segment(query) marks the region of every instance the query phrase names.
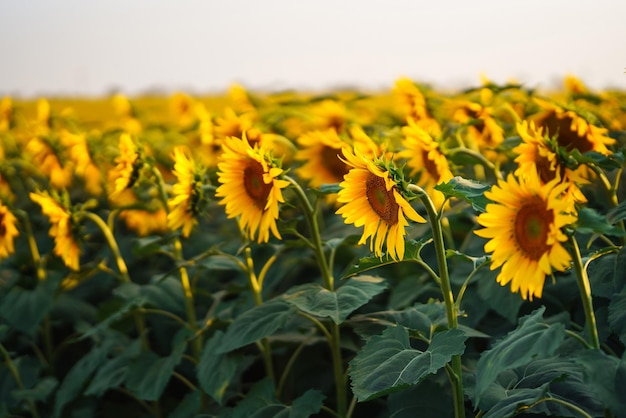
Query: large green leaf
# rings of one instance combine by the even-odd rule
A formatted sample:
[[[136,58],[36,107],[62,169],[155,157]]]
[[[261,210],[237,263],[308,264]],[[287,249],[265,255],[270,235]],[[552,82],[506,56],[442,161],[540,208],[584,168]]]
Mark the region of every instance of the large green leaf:
[[[295,307],[287,303],[284,300],[276,298],[268,301],[245,312],[237,317],[229,326],[222,340],[222,344],[217,350],[218,353],[225,353],[252,343],[273,334],[286,326],[293,317],[296,311]]]
[[[274,393],[275,389],[273,383],[268,379],[264,379],[256,384],[237,405],[236,407],[228,411],[227,415],[221,415],[221,417],[236,418],[306,418],[320,411],[325,396],[320,392],[316,390],[308,390],[304,394],[293,401],[291,406],[285,405],[276,399]]]
[[[589,393],[601,402],[605,407],[610,409],[618,418],[626,417],[626,398],[624,395],[624,388],[626,388],[626,359],[619,359],[613,356],[608,355],[600,350],[586,350],[578,354],[576,360],[584,369],[584,376]]]
[[[479,406],[481,397],[502,372],[527,364],[534,358],[545,358],[553,355],[565,337],[565,329],[561,323],[549,325],[545,324],[542,317],[545,307],[541,307],[531,314],[520,319],[518,327],[495,344],[492,348],[481,355],[476,368],[476,386],[474,396],[474,403]]]
[[[35,402],[46,402],[52,392],[58,385],[58,381],[55,377],[49,376],[37,381],[36,385],[32,388],[12,391],[12,395],[15,399],[20,400],[25,400]]]
[[[341,324],[354,311],[365,304],[373,297],[377,295],[386,289],[387,285],[384,279],[376,277],[363,275],[349,279],[333,292],[326,289],[318,284],[306,284],[290,290],[283,297],[286,302],[293,305],[303,312],[322,318],[330,318],[337,324]]]
[[[135,360],[131,366],[126,381],[126,387],[134,393],[139,399],[151,401],[159,399],[184,353],[187,346],[187,341],[193,334],[186,328],[182,328],[176,335],[172,344],[172,350],[170,355],[166,357],[161,357],[151,351],[142,352]]]
[[[47,313],[52,309],[55,291],[58,284],[58,280],[51,278],[48,280],[38,282],[36,287],[32,289],[26,289],[15,285],[0,301],[0,316],[16,329],[32,336],[36,331],[38,326]]]
[[[201,391],[197,390],[196,391],[188,393],[178,404],[174,410],[168,415],[168,418],[188,418],[196,416],[196,414],[202,410],[202,395]]]
[[[350,373],[353,391],[359,401],[364,401],[396,391],[418,383],[428,375],[436,372],[447,364],[453,356],[462,354],[465,349],[466,336],[459,330],[447,330],[435,334],[427,350],[423,351],[412,348],[407,330],[400,326],[386,328],[382,335],[371,337],[363,348],[357,354],[350,363]]]
[[[383,266],[393,264],[399,262],[386,255],[382,257],[372,256],[361,258],[357,264],[353,265],[346,270],[342,276],[342,278],[346,278]],[[412,261],[421,260],[420,252],[425,245],[431,242],[431,239],[423,241],[422,240],[416,241],[412,240],[406,242],[405,247],[404,261]]]
[[[141,353],[141,341],[138,339],[124,347],[126,348],[117,356],[107,360],[97,371],[84,393],[86,395],[91,395],[100,396],[110,389],[121,386],[126,379],[129,372],[131,363]]]
[[[385,326],[396,325],[400,325],[411,330],[418,331],[423,334],[428,338],[438,327],[447,325],[447,320],[445,308],[445,304],[438,302],[424,304],[418,304],[400,311],[380,311],[365,315],[355,316],[353,319],[357,321],[373,321]]]
[[[475,180],[471,180],[456,176],[446,183],[442,183],[435,186],[435,189],[443,193],[446,197],[450,198],[453,197],[462,199],[471,204],[474,209],[480,212],[486,212],[486,205],[491,201],[484,196],[484,192],[489,190],[491,185],[481,183]]]
[[[518,412],[532,406],[529,412],[551,415],[579,417],[579,415],[570,408],[561,403],[548,401],[533,405],[542,398],[561,400],[580,408],[595,416],[602,413],[602,407],[590,392],[583,376],[583,369],[571,359],[551,357],[534,360],[527,364],[501,373],[496,380],[483,395],[479,406],[485,413],[485,417],[496,418],[512,416]]]
[[[54,409],[54,417],[61,417],[64,406],[69,402],[75,399],[80,393],[83,387],[87,381],[93,374],[105,361],[110,348],[116,343],[113,339],[106,339],[103,345],[95,347],[87,354],[77,361],[62,381],[60,386],[56,394]]]
[[[588,207],[586,207],[579,210],[578,215],[578,219],[576,225],[577,232],[584,234],[589,234],[593,233],[617,236],[622,236],[626,233],[620,228],[611,224],[606,216],[602,215],[593,209]]]
[[[221,404],[224,394],[230,382],[237,370],[239,359],[229,354],[219,352],[218,350],[223,343],[224,333],[218,330],[205,344],[198,364],[196,370],[198,380],[203,390],[219,403]]]

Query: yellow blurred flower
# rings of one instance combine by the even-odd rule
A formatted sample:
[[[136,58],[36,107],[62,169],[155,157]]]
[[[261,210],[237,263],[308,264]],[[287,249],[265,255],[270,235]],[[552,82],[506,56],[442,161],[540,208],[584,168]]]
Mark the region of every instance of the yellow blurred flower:
[[[110,196],[114,198],[125,190],[131,188],[138,179],[143,163],[135,143],[129,134],[124,133],[120,135],[119,146],[119,155],[115,160],[116,165],[113,170],[109,172],[109,184],[112,185]]]
[[[535,102],[538,104],[542,111],[534,115],[530,118],[538,127],[542,127],[547,134],[551,137],[556,137],[559,146],[564,148],[568,151],[578,150],[581,153],[592,151],[608,156],[611,152],[607,147],[614,144],[615,140],[607,135],[607,129],[593,125],[575,111],[567,109],[549,101],[535,98]]]
[[[392,91],[401,109],[401,112],[405,119],[410,117],[415,124],[422,128],[433,137],[439,137],[441,134],[441,128],[439,124],[433,117],[427,106],[426,98],[422,92],[414,82],[407,78],[399,78],[395,83]]]
[[[55,245],[53,252],[62,259],[66,266],[74,270],[79,270],[80,247],[75,238],[74,232],[77,227],[74,223],[70,212],[46,191],[42,192],[30,193],[31,200],[40,205],[44,215],[48,217],[51,226],[49,231],[49,235],[54,238]]]
[[[14,243],[14,239],[20,234],[16,226],[17,222],[17,218],[13,214],[8,207],[1,203],[0,204],[0,260],[8,257],[15,252]]]
[[[256,110],[255,106],[251,102],[249,94],[244,87],[239,84],[235,83],[230,85],[227,94],[229,101],[233,104],[233,108],[238,112],[242,113],[255,112]]]
[[[408,118],[408,126],[403,127],[402,131],[405,137],[403,141],[404,150],[399,153],[398,156],[407,160],[407,165],[411,170],[409,175],[413,176],[419,173],[419,178],[416,184],[422,187],[430,197],[437,209],[444,203],[445,199],[444,194],[434,189],[436,185],[448,181],[453,178],[453,174],[450,169],[448,161],[445,155],[440,150],[439,143],[432,138],[427,131],[419,126],[412,118]]]
[[[348,112],[344,103],[339,101],[327,99],[313,105],[311,111],[315,119],[314,125],[315,129],[322,130],[326,130],[332,128],[340,133],[345,129],[348,119]]]
[[[87,143],[85,133],[74,134],[66,130],[61,132],[61,143],[65,146],[68,151],[69,159],[73,161],[75,166],[74,173],[85,181],[85,190],[95,196],[101,195],[103,190],[102,179],[102,175],[99,168],[95,165],[91,157],[90,151]]]
[[[13,111],[13,106],[11,97],[8,96],[3,98],[0,102],[0,132],[5,132],[9,130],[11,126],[12,115]]]
[[[188,126],[195,121],[194,104],[194,99],[190,96],[181,92],[176,92],[170,99],[170,107],[172,114],[173,114],[177,124],[182,127]]]
[[[167,212],[159,200],[156,196],[151,197],[149,201],[144,202],[139,199],[133,189],[125,189],[111,199],[111,206],[120,210],[119,218],[123,220],[127,228],[134,231],[141,237],[153,234],[160,234],[168,231]]]
[[[426,223],[425,219],[416,212],[402,194],[400,185],[386,166],[346,147],[342,150],[348,164],[351,168],[340,184],[341,189],[338,194],[337,201],[343,204],[335,213],[342,215],[346,224],[352,224],[356,227],[365,227],[358,245],[364,244],[370,239],[370,250],[382,259],[383,253],[383,245],[386,241],[387,254],[395,260],[402,260],[404,256],[406,228],[409,224],[407,218],[416,222]]]
[[[517,179],[511,174],[506,180],[500,180],[485,196],[494,202],[486,205],[486,211],[477,218],[478,223],[485,227],[474,232],[479,236],[489,239],[483,249],[491,254],[491,270],[501,268],[496,280],[503,286],[510,282],[512,293],[520,292],[523,299],[541,298],[546,276],[556,271],[565,271],[570,265],[571,257],[562,244],[568,238],[560,229],[575,222],[577,218],[573,200],[562,198],[564,190],[568,187],[568,183],[559,183],[557,179],[541,185],[538,175],[531,171],[524,177]]]
[[[464,100],[456,103],[456,110],[453,115],[453,119],[457,122],[466,125],[466,139],[470,148],[483,152],[487,158],[493,161],[503,156],[494,149],[504,141],[504,131],[497,121],[494,116],[494,109],[490,106],[485,106],[480,103]],[[488,89],[481,89],[481,91],[489,91],[487,100],[491,100],[491,91]]]
[[[28,154],[30,154],[33,163],[45,177],[47,176],[52,187],[59,189],[66,188],[71,185],[73,177],[74,165],[73,161],[65,161],[63,165],[60,155],[64,148],[61,143],[56,143],[51,137],[49,141],[39,137],[35,137],[29,140],[24,150]]]
[[[323,131],[310,131],[300,136],[297,141],[299,146],[294,159],[305,162],[303,165],[296,169],[296,173],[303,179],[308,180],[312,187],[317,188],[324,184],[328,184],[339,183],[348,172],[350,168],[340,157],[342,148],[349,145],[340,138],[335,129],[330,129]]]
[[[514,159],[518,166],[514,173],[517,177],[525,177],[532,173],[537,173],[541,184],[546,184],[554,180],[569,183],[566,193],[579,202],[586,202],[586,198],[577,186],[590,183],[585,177],[586,167],[582,165],[575,170],[570,169],[561,163],[556,153],[549,145],[548,141],[543,135],[542,128],[536,128],[533,122],[524,121],[517,124],[517,130],[523,142],[513,149],[513,153],[519,155]]]
[[[190,156],[180,147],[176,147],[173,152],[174,167],[173,172],[177,179],[177,183],[173,187],[173,196],[169,199],[168,204],[170,211],[167,217],[168,223],[168,227],[172,230],[176,230],[182,227],[182,237],[188,237],[193,227],[197,222],[196,216],[199,214],[199,204],[201,203],[203,170],[196,164],[194,158]]]
[[[225,205],[226,214],[230,218],[238,217],[239,226],[251,240],[256,240],[260,243],[268,242],[270,231],[276,238],[281,239],[276,222],[279,215],[279,204],[285,202],[281,191],[288,186],[289,182],[279,178],[284,171],[270,158],[266,149],[258,146],[252,147],[244,136],[243,140],[235,137],[225,138],[223,146],[224,150],[218,165],[218,181],[222,184],[217,188],[216,196],[222,198],[218,204]]]
[[[214,126],[214,133],[219,138],[233,137],[242,138],[244,132],[245,132],[249,142],[252,143],[257,141],[261,133],[258,129],[253,126],[255,119],[254,115],[249,113],[238,114],[231,108],[228,107],[224,109],[222,116],[216,118]]]

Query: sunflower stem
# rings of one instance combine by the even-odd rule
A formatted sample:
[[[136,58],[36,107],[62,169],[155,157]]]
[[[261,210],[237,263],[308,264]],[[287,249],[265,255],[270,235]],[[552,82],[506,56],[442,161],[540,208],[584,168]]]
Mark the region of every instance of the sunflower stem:
[[[324,252],[316,212],[310,202],[306,194],[300,185],[291,177],[285,175],[285,179],[291,183],[302,206],[310,231],[313,247],[321,272],[325,288],[334,293],[334,278],[327,259]],[[344,377],[343,362],[341,354],[341,337],[339,324],[332,322],[330,331],[331,337],[329,343],[331,352],[336,392],[337,414],[340,417],[345,417],[347,412],[347,405],[346,382]]]
[[[25,389],[18,370],[15,365],[9,353],[1,343],[0,346],[0,351],[3,356],[10,373],[13,377],[18,388],[18,389],[23,390]],[[26,401],[33,417],[34,418],[40,418],[35,404],[32,400],[28,399]]]
[[[446,309],[446,313],[449,329],[458,329],[458,320],[456,307],[450,282],[440,217],[432,200],[422,188],[411,183],[408,187],[409,190],[417,193],[427,211],[431,227],[439,271],[441,293],[443,297]],[[461,355],[454,355],[451,360],[451,370],[449,376],[453,389],[453,393],[455,414],[455,418],[465,418],[464,394],[462,378]]]
[[[246,269],[253,294],[255,305],[258,306],[263,303],[262,296],[262,289],[261,284],[254,270],[254,262],[252,256],[251,248],[247,245],[244,252],[246,263]],[[268,338],[263,338],[260,346],[264,361],[267,375],[275,383],[275,378],[271,350],[271,345]]]
[[[47,277],[37,244],[33,233],[32,226],[30,222],[29,218],[26,212],[21,210],[15,211],[21,220],[24,226],[27,240],[33,263],[36,267],[36,271],[37,277],[39,281],[44,281]]]
[[[573,234],[569,239],[569,240],[573,250],[573,263],[585,315],[591,348],[599,349],[600,345],[592,299],[590,284],[587,272],[583,265],[580,250],[577,242]]]
[[[99,216],[91,212],[85,211],[79,211],[77,216],[91,220],[101,231],[115,259],[121,279],[125,283],[131,283],[132,281],[129,275],[127,266],[122,256],[115,238],[108,226]],[[145,320],[140,311],[133,311],[133,315],[138,333],[141,340],[143,349],[148,350],[150,348],[146,332]]]

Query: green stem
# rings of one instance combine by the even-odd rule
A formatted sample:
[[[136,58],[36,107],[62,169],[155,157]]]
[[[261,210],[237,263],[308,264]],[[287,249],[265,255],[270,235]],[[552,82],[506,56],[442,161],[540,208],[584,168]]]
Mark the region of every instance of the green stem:
[[[10,356],[10,355],[2,344],[0,344],[0,350],[6,362],[7,366],[17,385],[18,389],[23,390],[25,389],[18,370],[17,369]],[[34,418],[39,418],[39,416],[35,403],[31,400],[27,400],[28,406]]]
[[[244,251],[246,263],[247,264],[246,269],[253,294],[256,306],[263,304],[262,295],[262,288],[254,270],[254,264],[250,247],[247,245]],[[264,338],[262,341],[260,346],[264,361],[267,375],[273,381],[275,381],[275,377],[271,351],[271,345],[268,338]]]
[[[306,346],[313,338],[309,337],[302,342],[292,354],[289,359],[282,373],[281,377],[277,386],[276,391],[278,397],[282,392],[288,376],[296,360]]]
[[[543,398],[535,402],[530,405],[521,407],[516,410],[517,413],[531,409],[537,405],[546,402],[552,402],[560,404],[578,413],[585,418],[592,418],[592,416],[587,413],[583,410],[577,406],[573,404],[563,400],[556,398]]]
[[[87,211],[80,211],[77,215],[88,219],[95,223],[101,231],[115,259],[121,279],[125,283],[130,283],[132,282],[128,272],[128,269],[117,244],[116,240],[108,226],[98,215]],[[149,350],[149,344],[146,332],[145,318],[137,311],[133,311],[133,315],[138,333],[142,342],[142,346],[144,350]]]
[[[600,345],[592,299],[590,284],[587,272],[583,265],[580,251],[576,240],[574,236],[570,236],[569,240],[573,250],[573,263],[582,302],[585,314],[586,324],[589,334],[589,341],[592,348],[599,349]]]
[[[311,238],[312,247],[319,265],[322,276],[324,287],[331,292],[334,291],[334,278],[324,251],[316,212],[303,189],[293,178],[285,175],[285,179],[291,183],[302,206],[308,225]],[[336,392],[337,414],[341,417],[345,417],[347,412],[347,394],[346,381],[344,377],[343,366],[343,360],[341,354],[341,337],[339,325],[333,322],[331,327],[329,343],[331,352]]]
[[[32,257],[33,263],[36,267],[36,271],[37,277],[39,281],[44,281],[46,278],[46,273],[44,267],[33,232],[31,223],[28,216],[26,212],[20,210],[15,212],[20,218],[25,228],[26,236],[30,252]]]
[[[439,271],[441,293],[443,297],[446,309],[446,313],[449,329],[458,329],[458,321],[457,312],[451,287],[448,269],[443,236],[439,214],[438,214],[433,202],[424,190],[418,186],[411,184],[408,189],[418,194],[419,197],[427,211],[432,231]],[[459,355],[454,355],[451,360],[451,367],[452,371],[449,375],[453,389],[455,418],[461,418],[465,417],[464,393],[463,389],[461,359]]]
[[[183,289],[186,308],[186,312],[188,324],[195,337],[193,340],[193,346],[194,357],[199,360],[202,348],[202,334],[196,335],[198,330],[193,291],[189,278],[188,271],[184,266],[179,266],[179,273]],[[183,261],[182,252],[182,246],[179,238],[174,238],[174,255],[177,262]]]

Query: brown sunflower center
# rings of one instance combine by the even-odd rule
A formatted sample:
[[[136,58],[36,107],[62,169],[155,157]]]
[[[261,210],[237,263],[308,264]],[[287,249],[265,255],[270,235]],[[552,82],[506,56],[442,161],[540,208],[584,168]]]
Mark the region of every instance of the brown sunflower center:
[[[537,261],[549,250],[547,239],[551,224],[554,219],[553,212],[546,208],[546,203],[540,198],[536,197],[523,203],[516,215],[514,222],[514,230],[517,243],[526,256],[532,260]]]
[[[438,181],[440,176],[437,165],[436,165],[435,161],[429,158],[429,152],[425,150],[422,150],[422,159],[424,166],[425,169],[428,173],[430,177],[436,181]]]
[[[366,182],[366,196],[371,207],[383,221],[392,226],[398,223],[398,214],[399,206],[396,202],[393,192],[394,188],[388,190],[386,189],[384,179],[371,173]]]
[[[266,184],[263,180],[263,175],[264,173],[262,165],[256,161],[250,161],[244,170],[244,177],[243,179],[244,187],[248,195],[253,201],[255,206],[260,210],[264,210],[269,195],[272,188],[272,184]]]
[[[559,146],[565,148],[569,151],[576,149],[583,153],[593,150],[593,144],[588,140],[586,136],[579,136],[577,132],[571,129],[572,122],[573,122],[572,118],[567,116],[561,118],[557,117],[556,112],[552,112],[538,121],[538,125],[545,127],[548,133],[551,137],[558,134],[557,142]]]
[[[553,180],[556,176],[556,171],[552,170],[550,162],[547,158],[537,155],[535,159],[535,163],[537,168],[538,173],[542,182],[545,184]]]
[[[7,229],[5,223],[5,215],[4,213],[0,213],[0,237],[4,237],[6,235]]]
[[[340,150],[332,147],[327,146],[323,146],[321,154],[322,163],[327,170],[336,178],[338,182],[343,180],[344,175],[349,172],[349,168],[343,161],[339,159],[339,154]]]

